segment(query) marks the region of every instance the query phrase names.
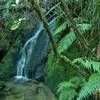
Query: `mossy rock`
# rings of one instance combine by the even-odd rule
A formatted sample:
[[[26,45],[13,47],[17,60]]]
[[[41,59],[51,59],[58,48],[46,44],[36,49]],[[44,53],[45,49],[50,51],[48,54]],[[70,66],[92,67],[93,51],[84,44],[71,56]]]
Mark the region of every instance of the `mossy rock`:
[[[4,97],[2,97],[2,100],[57,100],[54,95],[50,90],[49,88],[44,85],[40,88],[38,90],[37,88],[37,84],[35,84],[31,82],[18,83],[14,83],[10,82],[6,84],[7,86],[5,90],[6,92],[7,90],[7,95],[6,93]],[[0,99],[1,100],[1,97]]]

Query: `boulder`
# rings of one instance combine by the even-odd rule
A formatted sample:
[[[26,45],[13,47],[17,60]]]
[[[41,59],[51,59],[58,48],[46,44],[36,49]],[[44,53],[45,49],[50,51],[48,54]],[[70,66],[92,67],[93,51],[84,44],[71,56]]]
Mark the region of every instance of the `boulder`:
[[[11,83],[7,83],[7,87],[6,87],[5,91],[8,91],[6,95],[5,95],[3,100],[57,100],[54,95],[51,91],[47,86],[43,85],[40,87],[38,87],[38,85],[31,82],[17,83],[18,82],[14,83],[10,82]]]

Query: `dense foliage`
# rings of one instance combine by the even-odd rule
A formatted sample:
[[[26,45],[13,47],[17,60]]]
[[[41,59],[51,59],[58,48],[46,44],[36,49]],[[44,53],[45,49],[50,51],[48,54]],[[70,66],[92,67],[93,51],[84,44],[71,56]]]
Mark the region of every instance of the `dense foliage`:
[[[75,21],[77,26],[86,40],[88,41],[89,47],[95,56],[95,58],[91,53],[91,52],[86,49],[88,48],[84,48],[81,43],[82,39],[79,43],[78,39],[79,38],[75,36],[73,28],[71,25],[73,23],[70,23],[70,19],[66,19],[65,14],[66,14],[62,8],[64,7],[60,6],[57,6],[59,7],[54,9],[56,10],[54,11],[58,11],[58,16],[62,14],[63,14],[59,19],[58,17],[57,22],[61,23],[58,27],[54,34],[55,38],[56,39],[58,44],[58,49],[57,47],[58,52],[68,57],[72,60],[74,60],[72,62],[77,64],[79,65],[81,69],[85,69],[86,72],[90,74],[89,75],[88,80],[87,78],[82,81],[84,79],[81,79],[79,74],[76,73],[78,72],[74,72],[74,69],[71,69],[71,66],[52,56],[56,56],[52,54],[51,55],[52,51],[50,54],[48,61],[49,72],[48,77],[52,79],[50,80],[53,81],[52,85],[56,84],[57,85],[60,81],[61,83],[59,84],[58,88],[59,100],[71,100],[75,99],[79,100],[86,99],[86,100],[90,98],[94,100],[94,99],[98,100],[99,98],[99,94],[98,96],[94,94],[99,92],[100,84],[100,78],[99,74],[100,70],[100,62],[98,52],[97,54],[99,47],[99,36],[100,38],[99,32],[100,24],[99,20],[100,18],[100,14],[98,9],[100,9],[100,2],[97,0],[96,1],[90,0],[84,1],[86,0],[77,0],[79,1],[71,0],[65,0],[65,1],[70,8],[71,14]],[[74,83],[69,80],[72,80],[74,79]],[[73,78],[74,76],[74,74],[77,78]],[[55,79],[54,80],[51,78],[55,77]],[[58,8],[60,9],[59,11],[57,10]],[[62,83],[61,81],[65,80]],[[78,84],[78,85],[75,84],[79,83]],[[52,65],[52,69],[51,67]],[[52,74],[53,72],[53,76]],[[81,80],[81,84],[80,82]]]
[[[92,99],[95,100],[99,100],[100,98],[100,43],[100,31],[99,33],[100,25],[100,0],[42,0],[36,0],[37,4],[41,6],[43,15],[45,15],[47,22],[53,18],[57,19],[56,20],[56,29],[52,34],[53,38],[57,44],[56,47],[58,54],[68,58],[71,62],[65,62],[56,55],[52,48],[52,45],[49,51],[47,64],[46,75],[46,83],[58,97],[58,100],[88,100]],[[2,86],[4,86],[4,82],[2,81],[8,81],[11,77],[15,75],[16,69],[16,65],[18,57],[18,55],[17,55],[25,42],[30,36],[31,38],[31,33],[34,29],[34,28],[38,27],[39,21],[38,22],[39,17],[35,10],[33,10],[33,8],[31,4],[33,0],[3,0],[5,1],[0,1],[0,91],[2,90]],[[79,69],[87,73],[88,74],[83,76],[76,68],[72,66],[78,66]],[[67,8],[64,7],[63,3],[65,3],[69,10],[69,12],[65,12]],[[75,24],[76,25],[73,25],[72,20],[74,20]],[[79,31],[79,35],[76,34],[76,31]]]

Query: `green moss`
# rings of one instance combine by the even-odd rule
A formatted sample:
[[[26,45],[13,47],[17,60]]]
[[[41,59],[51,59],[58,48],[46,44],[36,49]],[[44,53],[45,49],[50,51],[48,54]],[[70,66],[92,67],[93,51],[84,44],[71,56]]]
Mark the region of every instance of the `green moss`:
[[[5,95],[1,97],[0,95],[0,100],[1,100],[2,97],[2,100],[56,100],[56,99],[53,93],[44,85],[41,89],[42,90],[37,92],[37,85],[31,82],[26,82],[18,83],[8,82],[7,81],[6,86],[5,92],[6,91],[10,94],[6,95]]]

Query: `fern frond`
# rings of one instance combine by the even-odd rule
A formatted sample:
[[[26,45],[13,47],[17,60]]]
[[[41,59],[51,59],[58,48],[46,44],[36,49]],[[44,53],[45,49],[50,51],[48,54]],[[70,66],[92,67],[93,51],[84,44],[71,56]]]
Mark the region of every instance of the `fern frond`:
[[[100,72],[100,62],[89,60],[83,60],[82,58],[78,58],[74,60],[73,63],[79,63],[83,65],[83,67],[89,70],[92,70]]]
[[[82,23],[84,24],[80,24],[76,25],[80,28],[79,29],[82,33],[86,33],[88,31],[92,29],[92,25],[87,23]]]
[[[74,100],[74,99],[77,95],[77,91],[76,93],[75,89],[69,89],[71,90],[68,89],[64,91],[62,91],[59,95],[59,100]]]
[[[68,49],[71,45],[73,42],[74,40],[75,42],[76,37],[74,32],[69,32],[71,33],[68,33],[65,37],[61,39],[60,43],[58,44],[58,48],[57,48],[59,53],[61,53]],[[91,30],[92,26],[89,24],[78,24],[79,29],[81,32],[83,34],[88,31]]]
[[[81,90],[79,94],[79,98],[78,96],[77,100],[83,100],[83,99],[88,97],[94,93],[97,89],[100,89],[100,73],[95,73],[97,74],[92,74],[94,75],[90,76],[89,81],[85,83],[83,88]]]
[[[61,53],[68,49],[73,42],[74,40],[75,42],[76,37],[74,33],[75,32],[71,32],[69,33],[65,36],[65,37],[61,39],[60,43],[58,44],[58,48],[57,48],[59,53]]]
[[[57,93],[59,93],[59,100],[73,100],[74,98],[77,94],[76,90],[75,92],[75,88],[76,88],[74,84],[70,82],[63,82],[59,84],[58,87]]]
[[[59,93],[63,91],[68,89],[69,88],[75,88],[74,84],[70,82],[61,82],[58,86],[57,94],[58,93]]]
[[[83,77],[78,77],[80,76],[76,77],[78,76],[72,78],[68,81],[72,83],[77,87],[75,88],[77,88],[83,85],[86,81]]]
[[[66,21],[62,24],[55,30],[54,35],[54,36],[60,33],[65,30],[67,25],[68,25],[68,22]]]
[[[72,78],[67,82],[65,81],[60,83],[58,86],[58,88],[57,92],[59,95],[59,100],[75,100],[73,99],[77,100],[75,98],[77,97],[78,93],[76,90],[80,88],[79,87],[83,86],[83,85],[86,81],[83,77],[79,77],[77,76]]]

